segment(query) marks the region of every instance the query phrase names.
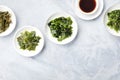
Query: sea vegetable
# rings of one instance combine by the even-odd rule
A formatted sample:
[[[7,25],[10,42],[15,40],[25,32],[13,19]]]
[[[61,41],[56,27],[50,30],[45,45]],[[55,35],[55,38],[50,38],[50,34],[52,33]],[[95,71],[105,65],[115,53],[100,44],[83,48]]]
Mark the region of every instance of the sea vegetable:
[[[53,37],[57,38],[58,41],[61,41],[71,36],[72,34],[72,23],[73,23],[70,17],[64,18],[66,17],[57,17],[59,18],[55,18],[55,19],[50,21],[48,24],[49,27],[52,35]]]
[[[32,51],[36,49],[36,46],[38,46],[39,40],[42,38],[38,36],[36,36],[36,32],[34,31],[28,32],[30,31],[24,31],[26,32],[22,32],[21,34],[17,39],[18,42],[21,49],[26,50]]]
[[[7,30],[9,26],[12,21],[11,20],[11,16],[9,12],[8,11],[4,12],[1,12],[0,10],[0,33],[1,33]]]
[[[109,27],[117,32],[120,31],[120,10],[114,10],[112,11],[107,14],[108,18],[108,23],[107,24]]]

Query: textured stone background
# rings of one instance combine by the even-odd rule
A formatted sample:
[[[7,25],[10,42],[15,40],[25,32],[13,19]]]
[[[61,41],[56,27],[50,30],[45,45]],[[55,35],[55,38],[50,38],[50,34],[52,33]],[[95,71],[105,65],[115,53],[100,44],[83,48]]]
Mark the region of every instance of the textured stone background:
[[[120,2],[119,0],[104,0],[105,7],[104,8],[103,12],[97,19],[89,21],[85,21],[80,19],[74,14],[72,4],[73,0],[0,0],[0,5],[5,5],[9,7],[15,12],[17,19],[17,25],[15,30],[13,33],[6,37],[0,38],[0,80],[120,80],[120,38],[118,37],[113,36],[109,33],[107,32],[105,27],[103,23],[103,19],[105,11],[111,6],[116,3]],[[57,45],[48,40],[48,39],[45,34],[45,24],[48,17],[52,14],[56,12],[60,12],[61,11],[65,11],[74,16],[78,22],[79,28],[78,34],[75,40],[71,43],[67,45],[61,46],[62,45]],[[19,55],[15,50],[13,46],[13,36],[16,30],[25,25],[32,25],[38,27],[44,35],[45,37],[45,46],[42,52],[38,55],[32,58],[26,58]]]

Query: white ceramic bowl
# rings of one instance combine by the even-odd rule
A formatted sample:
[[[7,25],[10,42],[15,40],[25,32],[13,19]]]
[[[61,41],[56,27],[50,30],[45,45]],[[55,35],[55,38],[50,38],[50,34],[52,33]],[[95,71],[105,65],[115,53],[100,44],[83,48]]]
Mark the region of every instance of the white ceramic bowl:
[[[120,36],[120,31],[116,32],[113,28],[112,30],[108,25],[107,27],[108,19],[107,13],[108,13],[114,10],[118,10],[119,9],[120,11],[120,3],[119,3],[117,4],[116,4],[109,8],[106,12],[104,16],[104,24],[108,32],[109,32],[113,35],[116,36]]]
[[[14,37],[14,41],[12,42],[14,42],[14,46],[17,52],[21,55],[27,57],[31,57],[36,55],[40,53],[44,45],[44,38],[42,34],[39,30],[39,29],[36,28],[31,26],[24,26],[23,28],[19,29],[16,33]],[[24,50],[20,49],[20,47],[17,40],[17,36],[18,38],[22,32],[24,32],[25,31],[35,31],[37,36],[40,36],[41,38],[39,43],[38,46],[37,46],[35,51]]]
[[[0,6],[0,11],[8,11],[11,15],[11,19],[12,23],[11,21],[9,28],[4,32],[0,33],[0,36],[6,36],[10,34],[14,29],[16,25],[16,18],[14,12],[9,8],[5,6],[1,5]]]
[[[70,15],[64,12],[59,12],[61,13],[56,13],[49,17],[47,21],[45,29],[46,29],[47,34],[46,35],[48,36],[49,40],[50,40],[55,43],[58,44],[66,44],[70,42],[75,38],[77,34],[78,28],[77,24],[74,18]],[[51,33],[50,29],[48,25],[48,23],[52,20],[56,18],[58,18],[59,17],[70,17],[72,19],[73,23],[72,25],[73,29],[72,28],[73,31],[71,32],[73,32],[71,36],[61,41],[58,41],[57,38],[53,37]]]
[[[95,19],[100,16],[100,15],[102,12],[104,8],[104,0],[98,0],[98,4],[99,4],[98,8],[96,12],[92,14],[89,14],[89,15],[81,13],[79,8],[78,7],[78,0],[74,0],[72,4],[73,4],[73,11],[75,11],[75,14],[80,18],[84,20],[91,20]]]

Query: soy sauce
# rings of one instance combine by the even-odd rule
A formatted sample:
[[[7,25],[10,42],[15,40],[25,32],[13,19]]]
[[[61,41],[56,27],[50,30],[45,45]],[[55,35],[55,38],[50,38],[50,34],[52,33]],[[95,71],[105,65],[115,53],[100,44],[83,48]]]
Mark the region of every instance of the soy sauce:
[[[80,0],[79,5],[80,9],[83,11],[87,13],[92,12],[96,7],[96,0]]]

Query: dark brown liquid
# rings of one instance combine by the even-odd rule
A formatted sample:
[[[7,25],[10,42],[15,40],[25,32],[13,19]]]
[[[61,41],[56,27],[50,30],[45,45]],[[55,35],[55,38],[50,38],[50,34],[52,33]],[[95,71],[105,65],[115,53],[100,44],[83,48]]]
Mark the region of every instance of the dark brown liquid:
[[[96,7],[96,0],[80,0],[79,5],[80,9],[83,11],[87,13],[92,12]]]

